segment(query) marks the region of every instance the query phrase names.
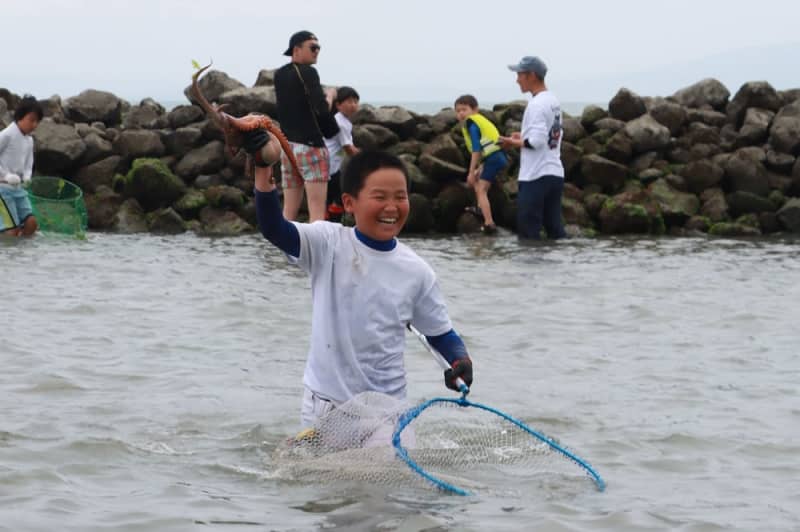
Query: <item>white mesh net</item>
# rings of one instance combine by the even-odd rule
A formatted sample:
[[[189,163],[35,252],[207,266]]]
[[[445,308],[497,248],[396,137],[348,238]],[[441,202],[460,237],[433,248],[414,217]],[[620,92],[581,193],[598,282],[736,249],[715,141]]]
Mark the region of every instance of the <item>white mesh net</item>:
[[[425,409],[400,432],[401,442],[409,456],[422,470],[446,483],[471,492],[495,489],[507,489],[524,482],[529,488],[531,481],[548,484],[591,478],[585,468],[562,452],[495,413],[472,406],[465,407],[453,403],[436,401]],[[329,413],[314,427],[289,440],[277,449],[273,457],[277,475],[282,478],[319,483],[349,481],[364,482],[397,487],[437,487],[398,457],[391,442],[392,436],[402,415],[416,406],[378,393],[368,392],[359,395]]]

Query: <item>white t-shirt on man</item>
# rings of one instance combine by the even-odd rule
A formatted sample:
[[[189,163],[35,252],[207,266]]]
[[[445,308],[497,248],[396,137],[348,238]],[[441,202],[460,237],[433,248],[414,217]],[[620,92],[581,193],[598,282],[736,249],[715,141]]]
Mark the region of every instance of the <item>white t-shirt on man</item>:
[[[331,175],[339,171],[345,155],[344,146],[353,145],[352,131],[353,126],[349,119],[338,111],[334,117],[339,127],[339,133],[332,137],[324,140],[329,153],[330,161],[329,172]]]
[[[368,246],[359,240],[353,228],[334,223],[320,221],[309,224],[295,223],[300,235],[300,250],[298,259],[289,259],[310,275],[312,292],[312,334],[303,382],[313,393],[336,404],[341,404],[360,392],[376,390],[398,399],[406,397],[406,376],[404,365],[406,326],[409,322],[425,335],[437,336],[452,330],[452,325],[434,272],[428,264],[407,246],[400,242],[391,251],[379,251]]]
[[[520,150],[521,155],[519,177],[519,181],[532,181],[546,175],[564,177],[564,170],[560,156],[560,151],[562,136],[562,115],[559,101],[550,91],[546,90],[538,93],[529,100],[523,116],[521,135],[523,141],[527,140],[531,147],[524,145]]]

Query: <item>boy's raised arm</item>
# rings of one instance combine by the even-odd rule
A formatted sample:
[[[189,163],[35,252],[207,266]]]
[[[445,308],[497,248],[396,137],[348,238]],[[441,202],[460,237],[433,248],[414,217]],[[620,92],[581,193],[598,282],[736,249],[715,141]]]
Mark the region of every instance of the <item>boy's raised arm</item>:
[[[300,239],[298,230],[293,224],[284,218],[273,176],[273,166],[255,166],[254,178],[256,213],[259,228],[263,236],[269,241],[284,252],[293,257],[299,257],[300,249]],[[269,142],[269,137],[264,129],[258,129],[245,134],[244,149],[252,156]]]

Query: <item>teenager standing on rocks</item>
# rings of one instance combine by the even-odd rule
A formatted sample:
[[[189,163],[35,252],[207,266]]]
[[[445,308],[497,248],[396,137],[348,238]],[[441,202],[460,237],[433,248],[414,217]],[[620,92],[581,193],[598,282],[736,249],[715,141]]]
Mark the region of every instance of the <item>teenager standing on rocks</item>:
[[[299,31],[291,36],[288,47],[284,54],[291,57],[291,61],[277,70],[274,78],[280,126],[290,142],[291,147],[298,164],[302,179],[297,179],[292,173],[292,167],[284,153],[281,158],[283,193],[283,216],[289,220],[296,220],[305,193],[307,197],[310,222],[325,219],[327,188],[329,178],[329,156],[324,139],[332,137],[339,132],[339,128],[330,110],[333,94],[326,96],[322,89],[317,71],[313,67],[320,51],[320,45],[316,36],[308,31]]]

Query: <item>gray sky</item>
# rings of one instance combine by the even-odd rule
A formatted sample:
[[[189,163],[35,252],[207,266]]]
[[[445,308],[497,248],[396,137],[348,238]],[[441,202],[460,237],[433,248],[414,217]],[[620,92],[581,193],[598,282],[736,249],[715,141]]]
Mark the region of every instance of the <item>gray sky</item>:
[[[800,3],[780,1],[673,0],[666,2],[627,0],[541,2],[537,1],[405,0],[399,2],[335,0],[0,0],[5,47],[0,57],[0,85],[20,94],[30,92],[41,98],[56,94],[66,98],[89,88],[108,90],[135,103],[148,95],[160,101],[180,100],[193,72],[191,59],[204,63],[212,57],[216,68],[251,86],[261,68],[278,68],[286,59],[281,55],[292,32],[306,28],[316,33],[322,46],[318,66],[323,83],[352,85],[361,93],[362,101],[450,101],[464,92],[474,93],[482,103],[520,98],[513,74],[506,67],[524,55],[539,55],[549,65],[548,84],[563,101],[607,102],[621,85],[645,95],[666,95],[703,77],[717,77],[733,92],[746,80],[766,79],[779,89],[800,86],[800,37],[797,33]]]

